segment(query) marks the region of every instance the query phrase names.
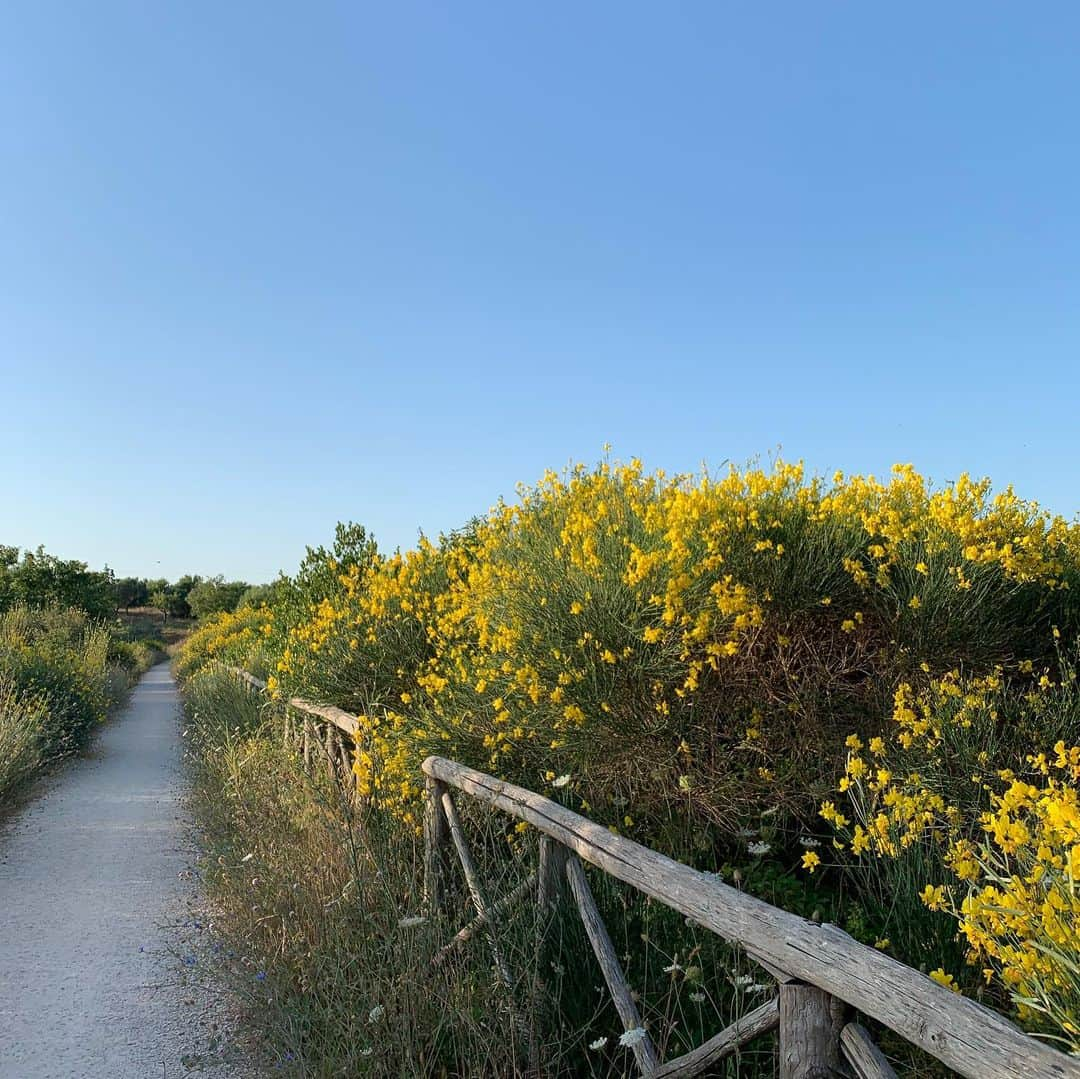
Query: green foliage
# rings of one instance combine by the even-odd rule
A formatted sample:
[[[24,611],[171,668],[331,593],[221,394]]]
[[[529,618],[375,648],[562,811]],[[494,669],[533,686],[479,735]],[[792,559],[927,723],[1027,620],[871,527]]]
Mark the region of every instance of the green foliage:
[[[43,739],[47,717],[47,707],[43,696],[21,687],[10,674],[0,672],[0,805],[9,790],[34,773],[41,763]]]
[[[219,575],[211,578],[200,580],[187,592],[186,600],[192,616],[198,619],[202,619],[218,613],[235,611],[244,595],[250,590],[250,584],[240,581],[226,582],[223,576]]]
[[[24,551],[20,560],[18,548],[0,545],[0,612],[21,603],[34,608],[53,605],[80,609],[92,618],[99,619],[111,617],[116,611],[115,579],[110,569],[99,572],[89,570],[86,563],[75,560],[64,560],[49,554],[41,546],[35,551]]]
[[[45,729],[43,750],[46,757],[73,751],[79,746],[94,723],[104,718],[109,704],[107,666],[110,638],[107,630],[91,623],[83,612],[74,609],[15,606],[0,617],[0,669],[22,690],[46,701],[49,719]]]
[[[268,584],[250,586],[241,596],[237,604],[236,609],[244,607],[257,608],[264,606],[272,606],[277,603],[280,590],[279,582]]]
[[[291,626],[310,616],[319,603],[341,596],[346,590],[340,576],[345,569],[356,566],[362,572],[374,565],[379,556],[375,539],[367,533],[364,527],[352,522],[344,523],[340,522],[336,525],[334,541],[330,550],[321,545],[317,547],[307,547],[305,555],[295,575],[291,578],[283,575],[276,583],[275,612],[280,627]]]
[[[200,576],[185,575],[172,584],[164,579],[153,579],[147,582],[148,601],[151,606],[162,612],[165,617],[192,618],[192,611],[188,601],[189,594],[202,580]]]
[[[160,654],[150,643],[120,641],[104,623],[92,621],[83,610],[55,607],[31,608],[21,603],[0,614],[0,796],[38,767],[81,747],[94,726],[106,717],[109,709],[120,702],[134,681]]]
[[[135,607],[145,607],[149,601],[149,593],[148,584],[145,579],[131,577],[119,578],[115,581],[116,601],[116,606],[125,610]]]

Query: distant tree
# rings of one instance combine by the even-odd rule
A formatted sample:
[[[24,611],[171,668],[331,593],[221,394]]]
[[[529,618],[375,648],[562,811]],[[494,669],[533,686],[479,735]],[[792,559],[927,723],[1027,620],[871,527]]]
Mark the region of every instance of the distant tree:
[[[11,597],[12,586],[12,572],[18,562],[19,548],[12,546],[0,545],[0,611],[7,609],[13,601]]]
[[[243,593],[237,605],[237,609],[246,607],[257,608],[264,605],[274,606],[279,589],[278,581],[270,584],[256,585],[251,586]]]
[[[241,598],[250,588],[249,583],[240,581],[226,582],[222,575],[200,581],[187,593],[187,601],[193,615],[201,619],[217,613],[235,611]]]
[[[184,575],[174,583],[168,586],[169,606],[168,613],[174,617],[185,618],[192,618],[192,613],[188,600],[191,590],[203,580],[200,576]]]
[[[161,586],[152,591],[149,596],[149,605],[162,613],[163,617],[163,621],[167,621],[169,598],[165,586]]]
[[[148,597],[149,605],[162,612],[163,617],[190,618],[192,613],[188,600],[189,593],[203,580],[200,576],[185,575],[172,584],[164,579],[155,579],[147,582]]]
[[[65,560],[49,554],[40,546],[34,551],[24,551],[20,560],[18,548],[1,546],[0,554],[0,609],[22,602],[32,607],[41,607],[53,604],[81,609],[94,619],[112,618],[116,609],[114,576],[111,570],[90,571],[86,563],[75,560]]]
[[[146,605],[149,599],[148,583],[145,579],[130,577],[125,578],[118,578],[115,583],[116,597],[116,606],[128,611],[131,607],[141,607]]]

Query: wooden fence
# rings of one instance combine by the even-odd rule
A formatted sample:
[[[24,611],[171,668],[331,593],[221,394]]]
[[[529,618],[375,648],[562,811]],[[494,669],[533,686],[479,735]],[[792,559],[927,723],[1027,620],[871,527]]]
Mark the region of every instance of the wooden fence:
[[[884,1079],[895,1074],[856,1014],[870,1017],[969,1079],[1080,1079],[1080,1063],[1017,1028],[999,1014],[932,981],[927,976],[859,942],[835,926],[811,922],[766,903],[624,837],[536,793],[445,758],[429,757],[423,764],[428,794],[425,818],[425,894],[431,907],[443,907],[451,849],[456,851],[476,915],[436,956],[436,962],[481,933],[488,936],[498,975],[509,986],[512,977],[493,932],[501,915],[530,895],[545,917],[562,901],[576,905],[624,1029],[640,1032],[632,1047],[639,1074],[654,1079],[697,1076],[763,1033],[777,1030],[781,1079],[821,1079],[832,1076]],[[590,888],[582,863],[593,866],[662,903],[745,950],[777,983],[777,995],[684,1056],[662,1063],[645,1027]],[[541,834],[538,872],[499,900],[491,902],[480,879],[454,799],[454,790],[532,826]],[[356,737],[357,719],[339,709],[294,698],[286,702],[286,738],[297,746],[310,766],[317,747],[330,769],[347,781],[350,757],[343,740]],[[265,689],[265,683],[238,669],[234,672],[255,689]],[[301,715],[300,724],[290,721],[289,712]]]

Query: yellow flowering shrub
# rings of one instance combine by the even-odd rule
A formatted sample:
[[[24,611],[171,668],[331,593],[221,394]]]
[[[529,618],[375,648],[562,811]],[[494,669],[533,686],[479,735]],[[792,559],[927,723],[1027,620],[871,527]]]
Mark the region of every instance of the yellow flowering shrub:
[[[953,667],[990,679],[1021,650],[1038,658],[1050,622],[1070,627],[1069,588],[1076,575],[1077,529],[1007,492],[993,496],[987,483],[966,478],[936,491],[909,466],[898,466],[886,482],[864,477],[807,478],[798,464],[730,469],[720,476],[648,474],[637,460],[551,472],[455,534],[391,555],[379,555],[362,530],[341,528],[334,551],[312,550],[291,590],[280,588],[268,622],[221,622],[194,635],[185,662],[197,666],[207,655],[268,655],[276,692],[328,700],[361,716],[363,736],[354,762],[360,789],[412,824],[417,818],[420,761],[435,751],[536,787],[549,771],[569,776],[594,813],[621,825],[631,799],[635,833],[687,834],[702,823],[733,835],[747,815],[776,805],[807,820],[834,767],[843,767],[845,730],[875,733],[882,702],[924,662],[949,686]],[[868,757],[857,757],[847,781],[899,789]],[[923,737],[917,710],[909,736]]]
[[[841,833],[855,856],[881,876],[899,903],[905,890],[928,910],[955,919],[969,965],[1007,990],[1023,1018],[1062,1037],[1074,1048],[1080,1048],[1080,984],[1077,874],[1080,869],[1080,749],[1060,738],[1050,748],[1031,753],[1064,732],[1080,733],[1080,690],[1072,660],[1061,659],[1052,675],[1027,659],[978,677],[964,677],[955,669],[938,678],[926,676],[920,689],[904,682],[896,689],[891,732],[868,742],[851,735],[846,770],[838,785],[850,818],[831,801],[821,805],[820,814]]]
[[[1050,758],[1040,753],[1027,761],[1039,773],[1037,783],[1014,778],[991,795],[991,809],[980,818],[985,840],[964,850],[972,883],[953,910],[974,962],[985,962],[987,977],[997,973],[1009,990],[1023,1018],[1039,1019],[1065,1039],[1073,1051],[1080,1050],[1080,810],[1076,783],[1080,776],[1080,747],[1057,743]]]
[[[555,795],[605,823],[668,851],[710,866],[759,855],[814,889],[829,887],[836,855],[813,834],[824,819],[853,870],[863,938],[928,971],[942,984],[966,991],[989,970],[989,994],[1009,992],[1028,1018],[1073,1040],[1077,1013],[1074,879],[1080,845],[1075,828],[1080,698],[1073,667],[1057,650],[1080,635],[1080,527],[967,475],[937,490],[907,464],[884,479],[837,474],[828,482],[787,463],[678,477],[607,460],[546,475],[460,530],[403,552],[381,553],[359,526],[339,526],[333,549],[310,549],[296,577],[275,583],[271,606],[210,619],[191,636],[181,659],[182,675],[214,660],[262,672],[276,697],[298,695],[335,704],[360,717],[353,767],[360,794],[410,830],[420,827],[423,757],[436,752]]]
[[[266,606],[258,608],[244,607],[235,612],[221,612],[206,619],[186,638],[178,665],[178,673],[183,679],[210,661],[215,661],[252,670],[258,667],[257,656],[270,635],[274,620],[274,612]]]

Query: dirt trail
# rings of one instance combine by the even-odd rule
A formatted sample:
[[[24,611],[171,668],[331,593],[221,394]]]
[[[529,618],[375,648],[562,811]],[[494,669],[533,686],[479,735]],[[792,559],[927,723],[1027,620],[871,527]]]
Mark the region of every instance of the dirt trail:
[[[195,1073],[216,1078],[243,1074],[226,1063],[216,1042],[227,1026],[224,1002],[208,984],[207,943],[198,913],[191,824],[185,815],[177,691],[166,664],[147,672],[124,711],[101,730],[88,756],[66,764],[33,801],[0,826],[0,1078],[5,1079],[163,1079]]]

